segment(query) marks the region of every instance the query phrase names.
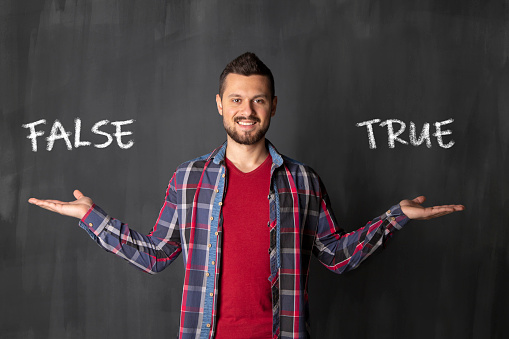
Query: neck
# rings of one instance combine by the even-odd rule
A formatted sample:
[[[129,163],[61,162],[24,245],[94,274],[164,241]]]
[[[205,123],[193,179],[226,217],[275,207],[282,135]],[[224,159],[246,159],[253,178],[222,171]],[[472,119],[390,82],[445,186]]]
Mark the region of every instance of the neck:
[[[245,145],[239,144],[232,139],[228,135],[226,153],[226,157],[241,171],[246,173],[251,171],[255,169],[264,162],[267,157],[269,153],[265,145],[265,137],[255,144],[251,145]]]

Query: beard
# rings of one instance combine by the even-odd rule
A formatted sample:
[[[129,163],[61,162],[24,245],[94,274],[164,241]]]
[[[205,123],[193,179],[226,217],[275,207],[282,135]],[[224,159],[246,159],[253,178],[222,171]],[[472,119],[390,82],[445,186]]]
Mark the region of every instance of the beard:
[[[240,132],[240,133],[235,130],[235,124],[239,121],[244,120],[248,120],[255,121],[259,123],[261,121],[257,117],[235,118],[233,126],[228,126],[223,116],[223,125],[228,135],[232,139],[236,142],[243,145],[252,145],[258,142],[263,139],[270,125],[270,120],[266,127],[254,131],[244,132]]]

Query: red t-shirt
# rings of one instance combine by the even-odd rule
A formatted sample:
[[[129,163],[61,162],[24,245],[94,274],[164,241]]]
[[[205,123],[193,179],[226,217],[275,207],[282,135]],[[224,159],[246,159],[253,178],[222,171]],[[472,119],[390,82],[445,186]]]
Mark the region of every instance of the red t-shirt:
[[[273,158],[269,155],[265,161],[253,171],[246,173],[240,171],[226,158],[226,164],[228,176],[226,195],[222,206],[223,224],[219,301],[216,334],[216,339],[237,338],[272,338],[272,313],[271,286],[268,278],[270,274],[270,264],[268,250],[270,243],[268,221],[269,223],[269,203],[268,196],[270,189],[270,172]]]

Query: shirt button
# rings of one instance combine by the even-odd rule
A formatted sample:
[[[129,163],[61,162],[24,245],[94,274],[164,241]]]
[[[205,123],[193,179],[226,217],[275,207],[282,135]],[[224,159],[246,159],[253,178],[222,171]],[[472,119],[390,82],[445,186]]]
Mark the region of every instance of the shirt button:
[[[208,244],[209,249],[212,245],[210,244]]]
[[[210,324],[206,324],[206,327],[210,328],[212,326]]]
[[[215,261],[212,261],[211,264],[214,265],[215,265]]]
[[[393,217],[389,218],[393,221],[395,220],[395,217]]]
[[[210,216],[210,220],[213,220],[215,218],[211,217]]]
[[[216,237],[218,234],[217,230],[215,233]]]
[[[215,192],[218,193],[220,191],[217,189],[215,189]]]
[[[225,174],[222,174],[222,178],[226,177],[225,176]]]
[[[88,224],[91,228],[93,225],[93,223],[91,222]]]
[[[221,206],[222,206],[222,202],[219,202],[218,205]]]
[[[207,272],[206,275],[208,277],[211,275]]]
[[[213,295],[212,291],[209,295],[212,297]]]

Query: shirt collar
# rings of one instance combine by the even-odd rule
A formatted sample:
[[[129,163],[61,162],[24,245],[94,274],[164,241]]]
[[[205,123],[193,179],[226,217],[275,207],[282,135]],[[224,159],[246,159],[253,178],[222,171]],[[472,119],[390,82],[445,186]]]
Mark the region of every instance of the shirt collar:
[[[209,160],[212,160],[217,165],[221,164],[224,160],[226,155],[226,151],[227,141],[225,141],[222,145],[214,150],[209,157]],[[277,168],[283,164],[283,160],[282,156],[267,138],[266,141],[266,145],[272,158],[273,163]]]

